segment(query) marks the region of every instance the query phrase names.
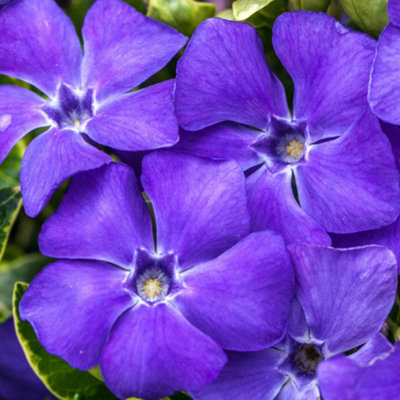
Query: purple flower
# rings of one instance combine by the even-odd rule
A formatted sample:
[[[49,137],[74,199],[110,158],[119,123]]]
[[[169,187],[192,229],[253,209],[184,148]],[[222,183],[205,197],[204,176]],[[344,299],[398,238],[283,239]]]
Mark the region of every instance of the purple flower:
[[[372,68],[370,85],[369,90],[369,103],[374,113],[380,118],[385,121],[396,125],[400,125],[400,103],[399,99],[400,93],[400,84],[398,81],[398,76],[400,72],[400,0],[388,0],[388,11],[390,22],[380,35],[376,51],[376,56]]]
[[[132,170],[125,165],[113,164],[75,176],[59,208],[45,223],[39,238],[41,252],[64,259],[51,264],[38,274],[29,287],[20,304],[21,318],[31,322],[43,346],[51,353],[61,356],[76,368],[87,369],[99,364],[106,384],[116,395],[124,399],[133,396],[148,399],[158,399],[179,390],[195,390],[216,378],[226,361],[223,349],[256,351],[279,342],[286,331],[292,293],[292,271],[283,240],[279,235],[270,231],[249,234],[249,220],[245,192],[245,179],[239,166],[233,162],[220,162],[166,152],[154,152],[143,159],[142,184],[152,203],[156,223],[154,244],[151,218]]]
[[[6,85],[0,86],[0,162],[4,159],[14,144],[30,131],[38,127],[49,126],[51,128],[31,142],[23,158],[20,179],[25,208],[28,215],[37,216],[61,182],[75,173],[96,168],[111,162],[111,158],[93,145],[97,143],[117,149],[133,151],[153,149],[173,145],[178,139],[178,130],[172,103],[172,91],[173,81],[166,81],[138,91],[127,93],[163,67],[186,42],[186,38],[171,28],[144,16],[121,0],[97,0],[87,14],[83,29],[84,56],[81,45],[72,23],[53,0],[19,0],[0,10],[0,73],[29,82],[45,94],[48,98],[43,98],[25,88]]]
[[[372,358],[368,364],[361,364],[353,357],[347,357],[340,355],[322,363],[318,371],[318,378],[322,396],[324,400],[358,400],[395,399],[399,398],[400,388],[400,377],[398,371],[398,367],[400,363],[400,348],[398,344],[394,347],[386,343],[387,349],[382,352],[375,351],[374,358]],[[361,350],[354,354],[356,355],[361,352]]]
[[[345,248],[371,244],[379,244],[388,247],[395,254],[399,268],[399,274],[400,272],[400,216],[393,223],[378,229],[364,231],[347,234],[331,234],[332,242],[332,246],[341,248]],[[398,170],[400,167],[400,131],[398,127],[381,122],[382,128],[391,143]]]
[[[0,398],[3,400],[34,400],[55,399],[53,395],[48,391],[40,380],[34,373],[28,363],[17,339],[15,332],[12,317],[0,325],[0,341],[1,345],[0,358]]]
[[[393,222],[399,214],[400,201],[399,180],[389,142],[380,129],[378,121],[369,110],[367,99],[368,80],[375,47],[375,41],[364,34],[349,30],[327,15],[302,11],[280,15],[273,26],[273,43],[275,51],[294,82],[295,92],[292,117],[288,107],[283,86],[268,68],[261,42],[254,29],[246,24],[216,19],[207,20],[198,27],[178,65],[176,82],[175,101],[178,121],[184,129],[197,132],[186,132],[177,148],[183,151],[217,159],[236,159],[246,170],[261,164],[260,168],[248,178],[248,196],[253,230],[274,229],[281,232],[288,242],[331,244],[325,232],[345,233],[378,228]],[[295,181],[300,208],[292,192]]]
[[[217,380],[192,394],[195,400],[255,399],[296,400],[316,400],[320,398],[317,369],[321,368],[330,358],[366,343],[357,361],[363,363],[370,360],[378,352],[387,352],[387,342],[382,344],[377,335],[391,308],[395,297],[397,282],[397,268],[395,258],[389,250],[381,246],[368,246],[344,250],[300,245],[289,246],[295,271],[296,287],[287,336],[281,343],[263,351],[247,353],[228,352],[228,361]]]

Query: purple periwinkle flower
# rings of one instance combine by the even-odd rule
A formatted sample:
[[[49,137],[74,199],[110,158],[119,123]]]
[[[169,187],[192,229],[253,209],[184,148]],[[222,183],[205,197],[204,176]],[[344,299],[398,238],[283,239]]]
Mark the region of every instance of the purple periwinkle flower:
[[[400,391],[400,377],[398,371],[398,367],[400,363],[400,349],[398,344],[394,347],[388,344],[383,344],[386,339],[380,338],[381,343],[374,344],[374,357],[369,359],[367,363],[360,363],[357,357],[347,357],[343,355],[339,355],[322,363],[318,371],[318,378],[320,390],[324,400],[357,400],[398,399]],[[363,348],[354,354],[355,356],[363,351]],[[386,349],[382,349],[382,345],[385,345]]]
[[[283,240],[277,233],[267,231],[249,234],[249,219],[245,190],[245,177],[236,162],[221,162],[163,151],[151,153],[144,158],[141,181],[144,189],[151,201],[155,217],[154,242],[150,214],[138,186],[134,172],[127,166],[114,163],[73,177],[70,187],[59,208],[45,223],[39,238],[40,249],[45,254],[64,259],[49,265],[36,276],[20,302],[20,317],[32,324],[42,345],[51,353],[66,359],[74,368],[87,369],[99,364],[107,386],[120,398],[137,397],[148,399],[159,399],[180,390],[195,390],[215,379],[227,360],[222,348],[238,351],[256,351],[275,344],[281,340],[286,331],[292,295],[293,273]]]
[[[285,400],[316,400],[320,398],[318,375],[318,369],[331,358],[364,344],[366,348],[356,360],[361,363],[371,359],[378,352],[387,352],[387,342],[382,344],[377,336],[394,302],[397,284],[397,267],[395,258],[391,251],[382,246],[367,246],[345,250],[301,245],[290,245],[289,249],[294,267],[296,284],[295,293],[287,336],[281,343],[260,352],[228,352],[228,361],[217,380],[192,394],[195,400],[222,400],[229,399],[244,400],[249,399],[260,400],[264,399]],[[329,377],[333,382],[336,376]]]
[[[25,209],[28,215],[35,216],[40,212],[56,189],[65,179],[78,172],[93,169],[111,162],[111,158],[91,144],[97,143],[117,149],[133,151],[153,149],[173,145],[178,139],[178,128],[173,111],[172,96],[173,81],[166,81],[138,91],[126,93],[140,84],[164,66],[186,42],[186,38],[172,28],[144,16],[121,0],[97,0],[87,13],[82,32],[84,48],[83,56],[80,42],[72,23],[53,0],[17,0],[0,10],[0,72],[25,81],[33,85],[48,97],[44,98],[19,86],[0,85],[0,162],[4,159],[16,142],[28,132],[39,127],[50,126],[49,130],[34,139],[27,149],[22,162],[20,177]]]
[[[379,244],[387,247],[395,254],[399,268],[399,274],[400,272],[400,216],[393,223],[378,229],[357,232],[349,234],[331,234],[332,246],[340,248],[345,248],[371,244]],[[396,126],[381,122],[382,129],[390,141],[398,169],[400,168],[400,129]]]
[[[177,67],[175,103],[178,122],[187,132],[176,147],[182,151],[217,159],[236,159],[246,171],[258,165],[262,166],[248,178],[248,197],[253,230],[273,229],[281,232],[287,241],[327,245],[331,242],[326,232],[346,233],[379,228],[393,222],[399,214],[400,201],[399,178],[389,142],[380,129],[378,121],[369,110],[367,99],[368,81],[376,42],[365,34],[351,31],[326,14],[301,11],[280,15],[273,26],[273,45],[277,55],[293,80],[295,89],[293,113],[289,111],[283,86],[270,70],[265,59],[262,43],[255,30],[246,24],[216,18],[207,20],[198,27]],[[299,205],[291,191],[296,183]]]
[[[369,90],[369,103],[374,113],[380,118],[385,121],[396,125],[400,125],[400,103],[399,99],[400,93],[400,84],[398,81],[398,76],[400,72],[400,0],[388,0],[388,13],[390,22],[386,28],[381,33],[376,50],[376,54],[371,73],[371,78]]]
[[[35,374],[28,363],[16,336],[13,323],[13,319],[10,318],[0,325],[0,341],[1,345],[0,358],[0,398],[3,400],[36,400],[55,399],[54,397]]]

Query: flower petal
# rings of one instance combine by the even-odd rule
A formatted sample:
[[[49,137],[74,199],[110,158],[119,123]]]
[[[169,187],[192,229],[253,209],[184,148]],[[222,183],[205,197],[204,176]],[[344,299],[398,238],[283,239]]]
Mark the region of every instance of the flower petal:
[[[11,3],[0,11],[0,73],[18,78],[30,83],[50,96],[55,95],[57,88],[62,82],[78,88],[80,84],[80,69],[82,54],[80,43],[74,27],[71,21],[53,0],[21,0]]]
[[[50,129],[33,140],[26,150],[22,162],[20,175],[20,179],[25,211],[29,216],[34,217],[43,209],[59,185],[66,179],[78,172],[89,170],[99,167],[112,161],[109,156],[86,142],[81,135],[69,130]]]
[[[379,228],[393,222],[399,214],[400,208],[399,176],[389,142],[380,129],[378,122],[372,114],[368,113],[363,115],[355,125],[346,134],[339,138],[312,146],[307,155],[307,161],[296,168],[295,173],[300,203],[303,209],[325,229],[330,232],[341,233],[346,233]]]
[[[325,350],[325,355],[347,351],[364,343],[380,330],[390,310],[394,300],[397,283],[397,267],[395,258],[392,252],[381,246],[368,246],[357,248],[341,250],[330,248],[295,245],[290,245],[289,250],[291,254],[297,282],[296,296],[303,308],[310,331],[313,337],[324,342]]]
[[[384,335],[380,333],[377,333],[364,345],[358,350],[348,357],[357,362],[358,365],[363,366],[367,366],[372,364],[378,359],[382,359],[390,353],[394,349],[392,345]]]
[[[7,155],[14,145],[26,134],[36,128],[46,125],[46,117],[40,112],[40,108],[44,101],[42,98],[30,91],[24,88],[16,86],[0,85],[0,163],[4,160]]]
[[[178,121],[182,127],[188,130],[198,130],[222,121],[234,121],[262,129],[266,128],[271,113],[284,117],[290,116],[287,105],[283,86],[269,68],[266,61],[262,43],[254,28],[246,24],[215,18],[211,18],[203,22],[196,30],[183,56],[178,62],[175,97],[176,110]]]
[[[376,51],[376,55],[371,72],[371,79],[369,91],[369,103],[374,113],[383,120],[396,125],[400,125],[400,102],[398,101],[400,94],[400,84],[396,78],[400,72],[400,28],[391,24],[389,24],[383,31],[380,36]]]
[[[122,266],[131,266],[135,248],[142,246],[151,249],[153,245],[150,214],[139,189],[134,172],[128,166],[113,163],[107,166],[75,176],[57,211],[43,225],[39,238],[39,245],[42,253],[52,257],[102,260]]]
[[[191,394],[194,400],[223,400],[230,399],[243,400],[247,399],[258,400],[274,399],[281,389],[286,379],[284,375],[277,371],[276,367],[278,366],[281,356],[279,351],[275,349],[268,349],[263,351],[253,352],[227,352],[228,356],[228,361],[216,380],[205,386],[201,389]]]
[[[16,335],[12,318],[10,318],[0,325],[0,341],[1,345],[0,360],[0,398],[4,400],[17,400],[22,399],[26,400],[51,399],[55,399],[36,375],[28,363]]]
[[[152,153],[144,157],[142,166],[143,170],[141,181],[145,190],[153,204],[157,229],[157,250],[162,253],[173,250],[179,257],[179,263],[182,268],[187,268],[211,259],[217,256],[229,248],[249,232],[249,219],[248,215],[244,176],[239,166],[233,162],[221,162],[165,151]]]
[[[211,337],[225,349],[240,351],[256,351],[271,346],[280,341],[286,331],[293,289],[293,279],[292,270],[283,239],[277,234],[271,231],[252,233],[217,258],[187,271],[182,275],[185,288],[174,300],[175,304],[192,324]]]
[[[144,89],[127,94],[108,103],[101,107],[87,125],[88,136],[96,142],[116,149],[132,151],[149,150],[157,148],[171,146],[178,141],[178,125],[174,113],[172,100],[173,80],[159,83]]]
[[[400,362],[400,347],[396,345],[396,348],[389,356],[382,360],[377,360],[372,366],[364,368],[357,366],[355,362],[344,356],[339,356],[321,363],[318,369],[318,375],[321,392],[324,400],[335,400],[339,398],[342,400],[349,400],[360,399],[365,400],[388,399],[395,399],[399,397],[400,387],[400,380],[398,374],[398,366]]]
[[[67,360],[73,367],[86,370],[98,364],[101,350],[106,341],[112,326],[121,314],[133,304],[132,297],[124,290],[124,281],[128,273],[105,263],[90,261],[58,261],[44,268],[34,279],[28,288],[20,303],[20,314],[22,320],[28,320],[32,325],[40,342],[49,353],[57,355]]]
[[[271,174],[263,167],[247,178],[248,197],[248,201],[251,220],[251,227],[252,231],[258,231],[268,229],[275,230],[281,234],[287,243],[304,243],[326,245],[330,245],[331,241],[326,232],[311,218],[299,207],[294,197],[291,186],[291,173]]]
[[[215,379],[226,361],[226,356],[215,342],[187,322],[180,313],[164,304],[153,306],[140,306],[125,313],[116,324],[113,329],[110,338],[103,351],[100,366],[105,382],[110,389],[120,398],[137,397],[149,399],[157,399],[170,395],[179,390],[183,391],[194,390]]]
[[[398,262],[399,270],[400,274],[400,216],[395,222],[379,229],[359,232],[348,234],[331,234],[332,240],[332,246],[340,248],[345,248],[373,244],[377,244],[385,246],[391,250],[395,255]]]
[[[114,94],[121,94],[137,86],[166,65],[170,60],[184,45],[187,38],[170,27],[143,15],[132,7],[119,0],[98,0],[89,10],[86,16],[83,28],[84,47],[85,51],[82,70],[82,77],[84,85],[95,89],[97,100],[101,100]]]
[[[174,149],[185,153],[218,160],[233,160],[240,164],[243,170],[246,170],[261,163],[262,161],[256,152],[252,151],[249,147],[252,143],[256,141],[260,132],[240,124],[227,122],[211,126],[200,131],[192,132],[181,130],[180,135],[180,139]]]
[[[400,25],[400,2],[397,0],[389,0],[388,3],[388,13],[390,21],[395,25]]]
[[[278,17],[273,27],[273,45],[276,53],[293,80],[295,88],[294,105],[294,115],[296,120],[306,120],[308,124],[312,138],[316,140],[344,133],[368,107],[367,98],[369,75],[375,51],[375,41],[367,35],[352,31],[342,26],[333,18],[322,13],[301,11],[293,13],[286,13]]]

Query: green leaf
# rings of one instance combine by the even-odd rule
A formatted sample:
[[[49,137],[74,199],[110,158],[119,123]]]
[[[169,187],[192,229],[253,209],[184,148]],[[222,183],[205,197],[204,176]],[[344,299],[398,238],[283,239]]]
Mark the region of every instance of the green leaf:
[[[21,162],[22,157],[26,147],[23,141],[19,141],[10,152],[4,161],[0,164],[0,188],[10,187],[14,187],[19,185],[19,174]]]
[[[11,229],[19,212],[22,203],[22,199],[19,187],[11,187],[7,188],[0,189],[0,261],[3,257]]]
[[[330,1],[331,0],[289,0],[289,9],[293,11],[300,10],[321,11],[326,11],[329,5]]]
[[[387,25],[389,21],[387,13],[387,0],[340,0],[342,6],[345,12],[356,25],[365,32],[375,37],[378,37],[383,28]]]
[[[188,36],[190,36],[201,22],[206,19],[214,16],[216,11],[216,5],[209,3],[203,3],[192,0],[149,0],[149,5],[147,15],[155,19],[171,26]]]
[[[237,0],[233,2],[232,7],[234,18],[242,21],[247,19],[265,7],[269,5],[276,0]]]
[[[4,261],[0,263],[0,323],[11,315],[12,311],[12,298],[14,285],[18,281],[30,282],[33,278],[45,265],[49,263],[49,258],[44,256],[39,253],[34,253],[27,255],[8,262]]]
[[[218,15],[219,17],[227,19],[232,19],[231,16],[233,13],[233,19],[237,21],[247,22],[257,28],[266,27],[272,27],[275,20],[279,15],[287,10],[287,0],[235,0],[232,5],[232,13],[231,15],[228,10]]]
[[[49,354],[40,344],[35,334],[33,329],[29,323],[21,321],[19,314],[19,303],[28,286],[27,284],[21,282],[17,282],[14,287],[13,306],[13,313],[16,331],[18,338],[29,363],[34,371],[38,375],[49,390],[61,400],[118,400],[107,388],[104,383],[92,376],[89,372],[78,370],[73,368],[66,362],[60,358]]]

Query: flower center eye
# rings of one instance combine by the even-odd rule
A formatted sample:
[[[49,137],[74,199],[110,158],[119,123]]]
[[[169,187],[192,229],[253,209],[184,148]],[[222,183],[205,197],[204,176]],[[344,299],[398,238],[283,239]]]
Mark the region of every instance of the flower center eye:
[[[304,153],[304,144],[297,140],[298,139],[292,139],[286,146],[286,151],[287,153],[290,157],[297,158],[301,157]]]
[[[93,90],[89,89],[86,93],[78,93],[68,86],[62,84],[58,90],[57,97],[44,106],[42,109],[48,117],[53,121],[61,128],[68,128],[84,132],[85,128],[85,124],[93,115]]]
[[[295,356],[295,361],[298,367],[304,372],[311,375],[315,373],[319,363],[324,359],[322,352],[318,348],[318,347],[312,344],[303,344],[297,348]]]
[[[150,269],[145,270],[136,280],[136,285],[137,291],[140,297],[147,301],[152,303],[161,300],[168,294],[170,286],[170,280],[168,276],[160,269],[155,267]]]

